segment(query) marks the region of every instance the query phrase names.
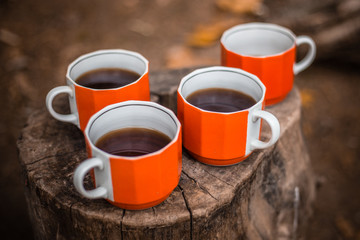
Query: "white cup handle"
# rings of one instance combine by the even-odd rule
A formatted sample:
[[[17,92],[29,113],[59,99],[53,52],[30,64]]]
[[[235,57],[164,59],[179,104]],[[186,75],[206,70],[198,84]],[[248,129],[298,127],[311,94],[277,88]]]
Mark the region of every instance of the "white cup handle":
[[[294,64],[294,66],[293,70],[295,75],[302,71],[311,65],[312,62],[314,61],[316,53],[316,46],[314,42],[310,37],[304,36],[298,36],[296,39],[296,45],[299,46],[302,44],[308,44],[309,46],[309,50],[304,58],[299,62]]]
[[[82,195],[90,199],[102,198],[106,198],[107,196],[107,192],[106,188],[101,186],[96,188],[92,190],[86,190],[83,185],[83,183],[85,176],[90,170],[94,168],[98,168],[103,171],[104,166],[103,162],[101,159],[97,158],[90,158],[81,163],[76,169],[74,173],[74,184],[77,191]]]
[[[255,110],[252,114],[252,118],[253,122],[257,121],[259,117],[260,118],[264,119],[269,125],[271,129],[271,137],[269,141],[268,142],[264,142],[257,139],[252,140],[250,144],[250,148],[251,150],[260,149],[264,149],[269,147],[276,143],[280,136],[280,125],[278,120],[275,116],[268,112],[261,110]]]
[[[60,86],[54,88],[47,94],[46,99],[46,105],[48,110],[52,116],[56,119],[60,121],[73,123],[73,124],[77,125],[78,121],[78,120],[77,116],[73,113],[69,114],[60,114],[55,111],[52,106],[53,100],[58,94],[65,93],[69,94],[72,98],[73,94],[73,90],[68,86]]]

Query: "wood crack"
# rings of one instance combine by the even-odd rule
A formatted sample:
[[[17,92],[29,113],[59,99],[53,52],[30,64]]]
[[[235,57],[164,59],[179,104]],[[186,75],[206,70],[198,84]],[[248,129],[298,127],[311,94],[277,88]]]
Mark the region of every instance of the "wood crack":
[[[209,172],[204,168],[203,170],[210,175],[214,177],[224,183],[234,188],[235,188],[235,186],[223,180],[215,175],[213,175],[213,174]]]
[[[121,239],[123,240],[124,239],[123,232],[124,234],[123,227],[123,222],[126,210],[124,209],[123,208],[122,220],[121,218],[120,226],[121,232],[120,230],[121,234]]]
[[[180,190],[185,203],[185,205],[188,211],[189,211],[190,217],[190,239],[192,240],[193,238],[193,214],[188,202],[187,198],[186,197],[183,189],[179,183],[178,187]]]
[[[71,203],[71,204],[69,208],[70,214],[70,221],[71,221],[73,226],[74,226],[73,211],[73,206],[77,203],[79,202],[78,201]]]
[[[215,197],[203,186],[195,179],[191,177],[183,170],[182,171],[187,177],[195,182],[198,187],[209,195],[214,199],[218,201],[219,200]]]
[[[46,159],[54,157],[59,157],[69,155],[67,154],[77,153],[80,151],[78,150],[74,151],[61,154],[56,154],[43,157],[39,159],[37,159],[32,162],[26,164],[26,166],[29,166],[39,162]]]

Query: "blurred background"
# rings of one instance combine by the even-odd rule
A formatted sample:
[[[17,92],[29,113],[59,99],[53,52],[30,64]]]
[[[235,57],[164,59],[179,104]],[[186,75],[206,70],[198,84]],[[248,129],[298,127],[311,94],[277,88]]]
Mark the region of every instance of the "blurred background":
[[[321,0],[317,1],[307,0],[120,0],[97,1],[93,0],[63,0],[41,1],[0,0],[0,195],[0,239],[33,239],[31,225],[27,212],[16,146],[16,141],[28,116],[34,109],[44,108],[46,93],[55,86],[64,85],[67,65],[80,55],[100,49],[119,48],[140,52],[150,61],[150,73],[167,69],[220,64],[219,38],[224,30],[238,24],[256,21],[276,23],[289,28],[297,35],[310,35],[315,41],[318,48],[317,58],[310,68],[296,76],[296,84],[300,89],[302,100],[302,125],[317,180],[317,197],[314,207],[314,212],[307,231],[301,234],[301,239],[360,239],[360,77],[360,0]],[[299,58],[307,50],[299,48]]]

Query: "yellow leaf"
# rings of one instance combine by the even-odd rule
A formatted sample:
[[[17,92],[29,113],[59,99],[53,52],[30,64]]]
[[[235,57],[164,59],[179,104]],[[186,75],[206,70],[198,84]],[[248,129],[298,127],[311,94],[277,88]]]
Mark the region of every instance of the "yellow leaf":
[[[305,107],[310,107],[314,100],[314,96],[313,98],[314,92],[312,90],[306,89],[302,89],[300,92],[302,104]]]
[[[353,239],[353,238],[355,234],[355,230],[351,222],[347,219],[342,216],[337,216],[336,221],[336,226],[340,231],[342,236],[343,236],[348,239]]]
[[[248,13],[255,14],[259,11],[262,5],[262,0],[217,0],[216,3],[217,7],[224,11],[226,11],[239,14],[244,14]]]

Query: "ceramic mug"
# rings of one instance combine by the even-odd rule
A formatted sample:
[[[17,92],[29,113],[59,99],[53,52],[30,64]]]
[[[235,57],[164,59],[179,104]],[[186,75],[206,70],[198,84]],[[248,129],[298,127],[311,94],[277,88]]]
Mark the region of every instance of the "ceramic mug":
[[[126,209],[144,209],[157,205],[166,199],[177,185],[180,179],[182,164],[181,124],[172,111],[156,103],[143,101],[126,101],[120,103],[109,105],[95,114],[91,117],[84,132],[89,158],[81,163],[76,169],[74,175],[74,184],[78,192],[83,196],[91,199],[100,198],[104,198],[114,205]],[[106,134],[113,131],[130,127],[134,128],[138,127],[156,130],[168,136],[172,140],[166,146],[159,150],[154,152],[139,156],[127,157],[109,154],[95,146],[97,140]],[[96,187],[94,190],[86,190],[83,185],[85,174],[92,171]]]
[[[81,56],[71,63],[68,67],[66,75],[67,85],[54,88],[48,94],[46,98],[46,106],[51,115],[58,120],[75,124],[83,131],[90,117],[99,110],[108,105],[128,100],[139,100],[150,101],[150,95],[148,73],[148,60],[138,53],[130,51],[118,49],[112,50],[103,50],[97,51]],[[77,78],[84,74],[96,70],[106,68],[116,68],[133,71],[141,76],[135,81],[122,87],[106,89],[97,89],[85,87],[76,82]],[[58,113],[53,109],[52,104],[54,98],[61,93],[68,93],[71,112],[71,114],[62,114]]]
[[[222,67],[211,67],[196,70],[182,78],[177,93],[177,115],[183,127],[183,145],[194,158],[201,162],[211,165],[223,166],[235,164],[245,159],[256,149],[262,149],[270,147],[278,140],[280,133],[280,126],[277,118],[270,113],[263,110],[264,106],[265,86],[256,76],[242,70],[236,68]],[[243,110],[232,112],[217,112],[204,110],[188,102],[187,97],[194,92],[211,88],[230,89],[244,93],[253,98],[256,102],[252,107]],[[267,142],[259,141],[260,135],[261,119],[265,120],[270,125],[271,131],[271,138]]]
[[[221,38],[221,64],[224,66],[239,68],[256,75],[265,85],[267,89],[265,100],[266,106],[277,103],[284,99],[291,90],[293,85],[294,76],[311,65],[315,57],[316,51],[316,47],[314,42],[310,37],[304,36],[296,36],[293,32],[286,28],[274,24],[264,23],[248,23],[235,26],[224,32]],[[309,49],[305,57],[298,63],[295,62],[296,52],[296,48],[303,44],[308,45]]]

